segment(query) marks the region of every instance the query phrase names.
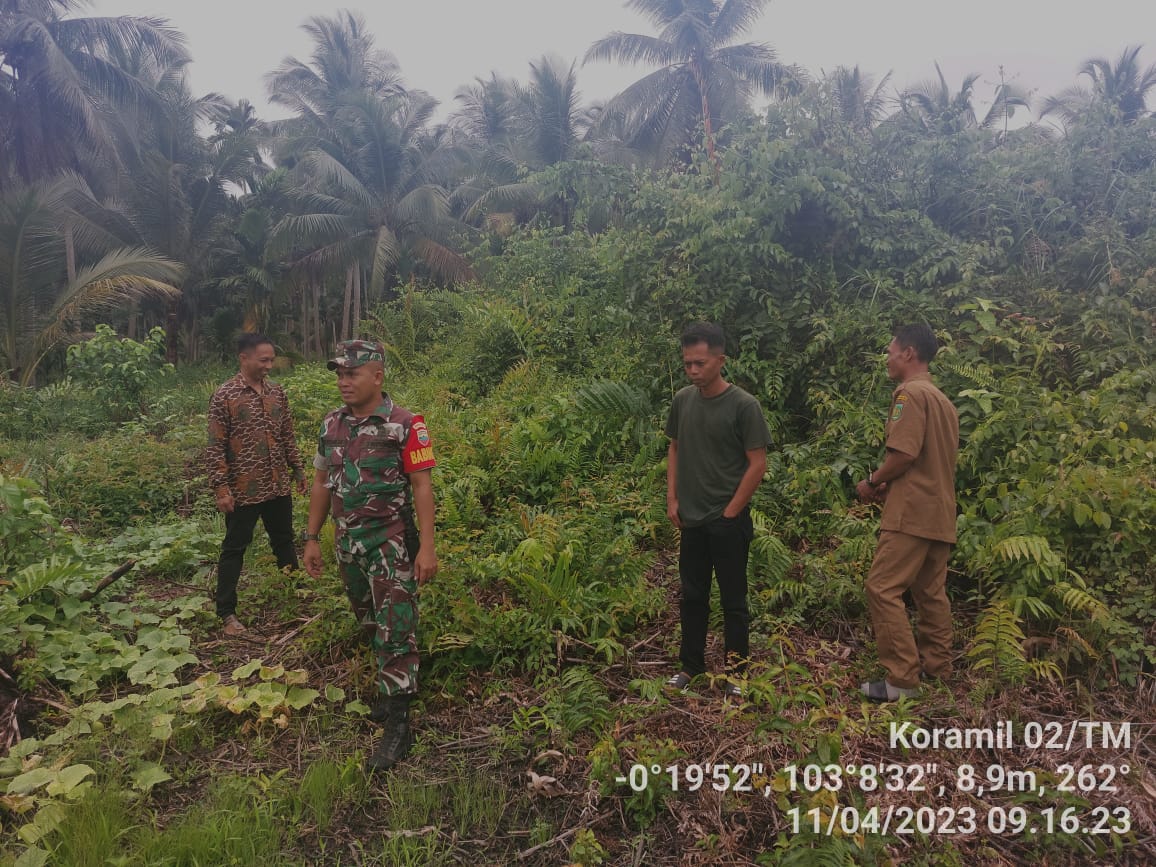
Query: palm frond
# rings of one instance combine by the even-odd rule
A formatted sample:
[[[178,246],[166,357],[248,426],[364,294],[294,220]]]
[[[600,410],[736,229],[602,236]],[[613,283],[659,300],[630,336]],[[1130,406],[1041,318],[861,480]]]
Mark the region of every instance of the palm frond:
[[[583,64],[595,61],[607,61],[628,64],[645,63],[651,65],[666,66],[678,62],[679,58],[675,53],[671,45],[655,37],[621,32],[614,32],[590,45],[583,59]]]
[[[429,238],[418,239],[414,244],[414,252],[436,276],[455,281],[468,281],[476,279],[476,274],[469,262],[464,256]]]
[[[764,12],[769,0],[724,0],[715,18],[712,34],[715,45],[723,45],[737,38],[750,29]]]

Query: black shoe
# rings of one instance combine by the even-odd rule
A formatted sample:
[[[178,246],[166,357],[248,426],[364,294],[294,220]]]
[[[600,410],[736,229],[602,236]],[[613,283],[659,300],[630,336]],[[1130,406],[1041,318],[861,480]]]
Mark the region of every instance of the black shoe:
[[[412,696],[408,694],[393,696],[379,694],[366,717],[371,721],[377,723],[384,723],[395,715],[403,715],[407,714],[410,700]]]
[[[373,722],[378,723],[384,723],[389,716],[392,708],[392,704],[391,697],[379,695],[372,705],[368,714],[368,719]]]
[[[861,684],[861,693],[869,700],[882,703],[898,701],[903,698],[914,698],[920,695],[920,687],[906,688],[895,686],[885,680],[881,680]]]
[[[412,745],[412,733],[409,725],[408,714],[391,716],[387,719],[381,739],[375,752],[366,760],[366,771],[370,773],[387,771],[407,756]]]
[[[684,694],[689,692],[692,679],[691,675],[680,671],[665,681],[664,685],[667,689]]]

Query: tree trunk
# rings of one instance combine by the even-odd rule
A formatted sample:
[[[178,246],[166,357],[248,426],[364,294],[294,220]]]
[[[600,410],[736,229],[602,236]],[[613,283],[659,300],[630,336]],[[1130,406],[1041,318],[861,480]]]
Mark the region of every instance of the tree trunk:
[[[351,324],[351,329],[349,335],[351,340],[357,338],[360,332],[360,328],[362,305],[362,278],[360,265],[355,267],[354,276],[354,281],[353,312]]]
[[[712,164],[716,188],[721,182],[721,164],[715,150],[715,145],[713,133],[707,86],[699,63],[696,59],[691,65],[693,74],[700,93],[703,118],[704,122],[704,137],[708,160]]]
[[[315,342],[315,349],[316,357],[323,358],[325,354],[325,349],[323,343],[323,334],[320,319],[320,305],[322,288],[321,283],[321,277],[312,274],[310,278],[311,282],[313,297],[312,310],[314,320],[313,323],[313,334]]]
[[[350,333],[350,324],[352,301],[352,297],[354,285],[354,268],[351,266],[347,268],[346,275],[345,290],[340,335],[342,340],[347,339]]]
[[[194,300],[192,305],[191,318],[189,337],[189,346],[186,347],[186,359],[194,363],[200,361],[200,319],[197,302]]]
[[[66,257],[66,264],[68,284],[71,286],[75,283],[77,270],[76,265],[75,244],[73,227],[71,222],[67,222],[64,227],[64,237]]]
[[[309,344],[310,336],[310,311],[308,282],[303,280],[300,284],[301,293],[300,300],[300,321],[301,329],[299,345],[302,356],[308,361],[311,355],[311,348]]]
[[[166,335],[166,362],[176,365],[177,360],[177,348],[179,333],[179,299],[173,299],[169,301],[165,327]]]

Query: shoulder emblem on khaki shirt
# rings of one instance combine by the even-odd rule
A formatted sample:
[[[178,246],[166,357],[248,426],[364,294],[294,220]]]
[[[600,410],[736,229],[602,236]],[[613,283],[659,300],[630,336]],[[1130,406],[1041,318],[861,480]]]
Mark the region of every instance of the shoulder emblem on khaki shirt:
[[[908,398],[907,393],[902,393],[895,398],[895,401],[890,418],[892,422],[899,421]]]

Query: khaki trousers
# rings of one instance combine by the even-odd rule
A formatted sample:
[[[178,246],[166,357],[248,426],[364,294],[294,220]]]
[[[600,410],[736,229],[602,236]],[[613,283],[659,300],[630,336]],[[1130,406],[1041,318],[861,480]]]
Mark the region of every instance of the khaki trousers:
[[[930,675],[944,677],[950,674],[952,666],[952,625],[950,607],[945,590],[947,566],[951,543],[921,538],[894,531],[881,531],[874,559],[866,581],[866,594],[880,662],[887,670],[887,680],[896,687],[913,688],[919,685],[921,668]],[[918,625],[918,644],[913,636],[903,596],[906,590],[911,591],[917,609]]]

